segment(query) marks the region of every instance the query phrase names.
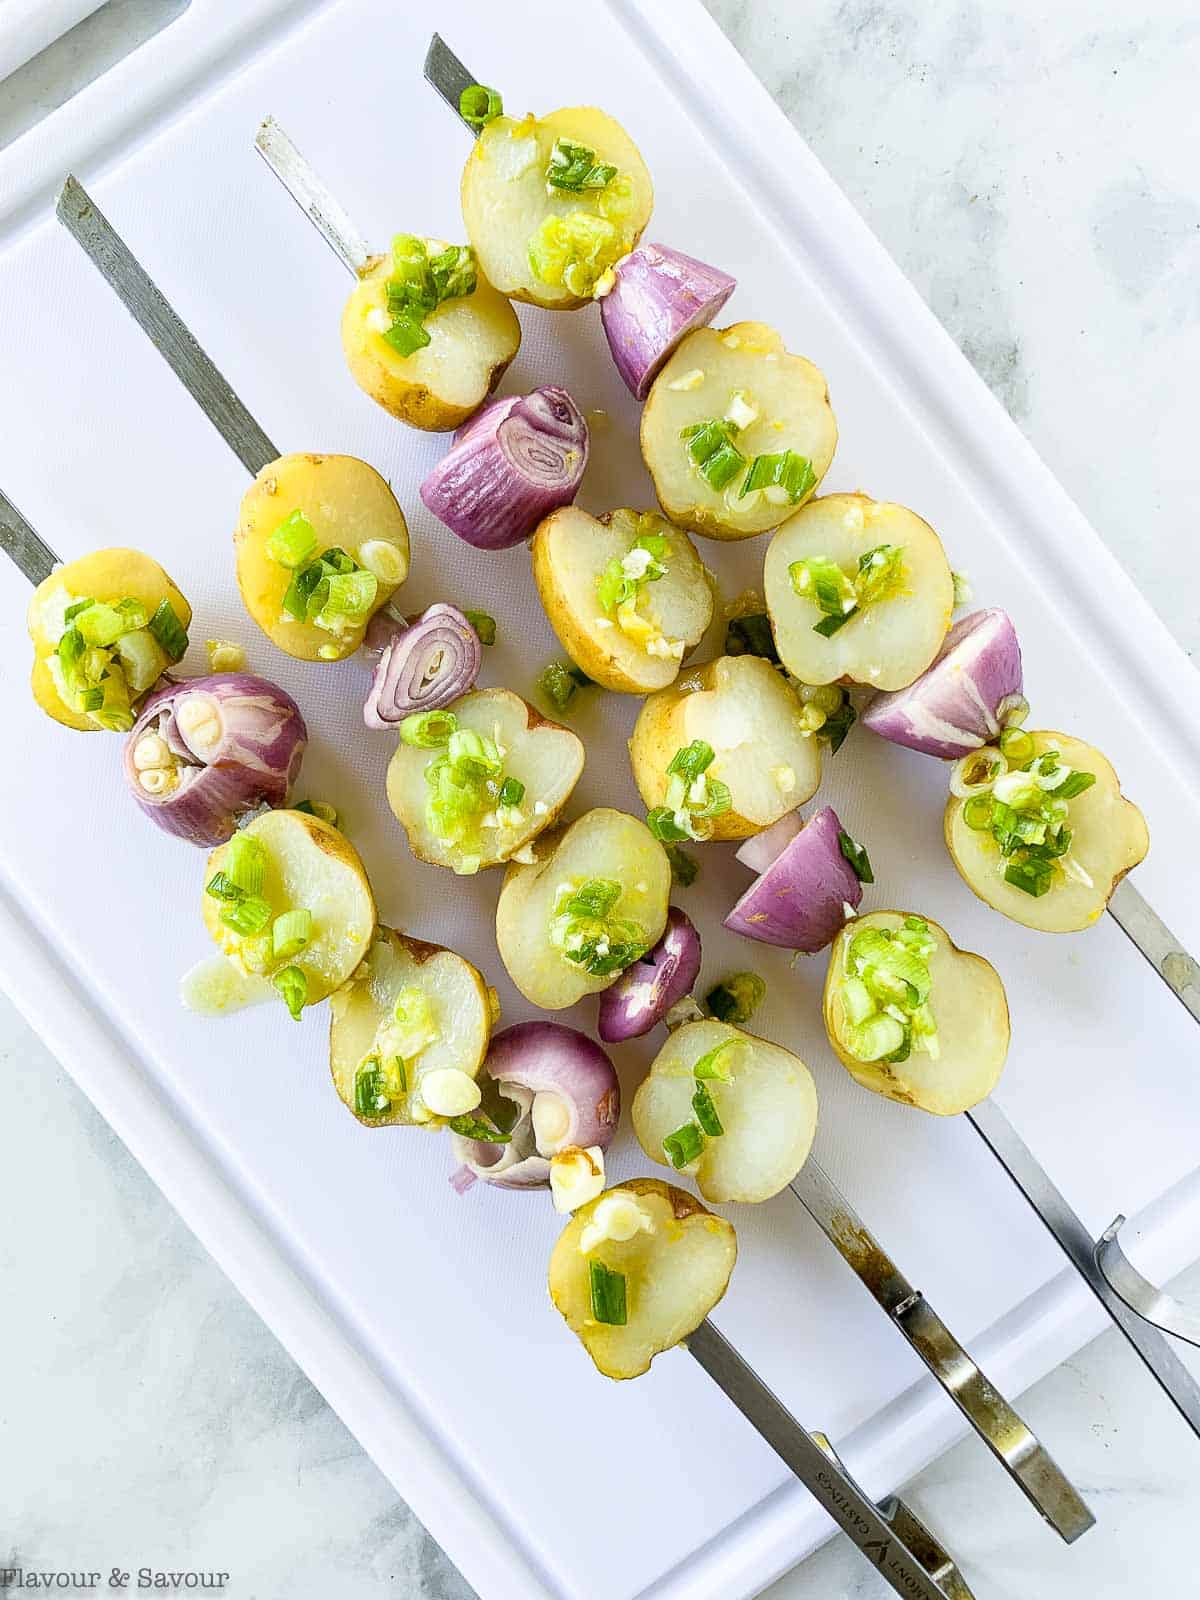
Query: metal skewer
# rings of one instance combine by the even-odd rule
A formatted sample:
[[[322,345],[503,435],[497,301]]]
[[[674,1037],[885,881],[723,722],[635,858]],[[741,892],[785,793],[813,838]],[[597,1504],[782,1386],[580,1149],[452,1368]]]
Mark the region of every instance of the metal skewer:
[[[1171,932],[1136,888],[1127,875],[1120,881],[1109,900],[1108,911],[1121,929],[1195,1019],[1200,1023],[1200,965]]]
[[[860,1488],[831,1453],[824,1451],[710,1323],[692,1335],[689,1348],[712,1378],[900,1594],[919,1600],[971,1600],[952,1561],[926,1533],[919,1552],[909,1545],[922,1525],[898,1502],[888,1518]],[[59,198],[57,215],[96,265],[212,422],[249,470],[257,472],[279,453],[80,184],[69,177]],[[923,1565],[922,1552],[934,1562],[933,1572]]]
[[[1119,1215],[1096,1243],[1094,1250],[1095,1262],[1112,1289],[1145,1320],[1183,1340],[1200,1348],[1200,1314],[1172,1296],[1158,1289],[1137,1270],[1129,1260],[1118,1241],[1118,1234],[1127,1219]]]
[[[0,491],[0,548],[35,587],[50,576],[59,559],[8,497]]]

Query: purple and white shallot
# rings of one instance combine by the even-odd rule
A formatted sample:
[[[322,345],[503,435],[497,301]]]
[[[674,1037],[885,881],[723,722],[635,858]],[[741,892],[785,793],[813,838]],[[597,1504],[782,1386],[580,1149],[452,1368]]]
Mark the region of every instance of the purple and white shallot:
[[[1024,699],[1021,654],[1014,626],[1005,611],[994,608],[969,614],[951,628],[934,662],[909,687],[879,694],[862,714],[862,724],[884,739],[922,753],[950,760],[958,759],[994,740],[1004,726],[1020,722],[1029,709]]]
[[[588,462],[589,436],[586,421],[566,389],[546,385],[525,396],[509,396],[490,402],[456,432],[450,449],[419,487],[424,504],[457,535],[476,548],[494,551],[510,548],[531,536],[544,516],[574,500]]]
[[[685,254],[657,244],[643,243],[614,265],[615,285],[601,300],[601,320],[614,362],[632,395],[644,402],[655,377],[683,338],[694,329],[710,324],[736,287],[736,278]]]
[[[701,941],[697,930],[684,912],[676,907],[670,907],[665,931],[656,945],[626,969],[612,985],[601,993],[598,1020],[599,1037],[606,1042],[622,1042],[649,1032],[673,1006],[690,993],[698,977],[701,961]]]
[[[375,637],[376,648],[382,647],[363,708],[365,725],[378,729],[393,728],[410,714],[435,710],[448,705],[473,687],[482,664],[481,638],[461,611],[448,603],[435,603],[408,625],[391,615]]]
[[[512,1026],[494,1035],[478,1077],[487,1106],[487,1078],[493,1080],[495,1090],[518,1109],[506,1143],[495,1143],[451,1135],[455,1158],[473,1176],[500,1187],[515,1189],[543,1188],[549,1185],[552,1157],[569,1149],[606,1148],[615,1134],[620,1110],[620,1090],[616,1073],[605,1051],[583,1033],[551,1021],[531,1021]]]
[[[208,849],[229,840],[243,815],[261,808],[283,805],[300,768],[308,733],[299,707],[282,689],[265,679],[245,673],[221,673],[167,685],[148,696],[125,743],[123,759],[127,785],[144,813],[166,832]]]
[[[831,807],[823,808],[804,824],[794,812],[739,849],[737,857],[760,874],[723,920],[728,929],[758,941],[808,953],[816,952],[830,943],[855,913],[862,899],[861,881],[843,846],[843,840],[853,852],[857,850]]]

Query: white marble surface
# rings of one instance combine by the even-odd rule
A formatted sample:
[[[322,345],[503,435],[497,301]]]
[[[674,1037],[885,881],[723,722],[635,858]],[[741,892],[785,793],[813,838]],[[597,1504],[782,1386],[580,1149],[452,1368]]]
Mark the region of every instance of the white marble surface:
[[[1200,579],[1192,551],[1200,478],[1194,386],[1200,351],[1200,201],[1196,183],[1200,25],[1193,0],[1156,0],[1134,11],[1114,0],[1010,0],[1006,5],[868,0],[707,0],[710,8],[1192,654],[1200,641]],[[0,1567],[170,1566],[231,1572],[228,1593],[252,1600],[375,1600],[386,1595],[464,1600],[468,1587],[15,1013],[0,1000],[1,1210]],[[979,1600],[1124,1600],[1135,1594],[1185,1593],[1200,1486],[1200,1449],[1114,1334],[1106,1335],[1023,1397],[1022,1408],[1096,1509],[1101,1524],[1070,1551],[1043,1528],[972,1438],[904,1491],[919,1512],[954,1544]],[[118,0],[0,89],[0,139],[8,138],[179,2]],[[840,1538],[771,1589],[773,1600],[873,1600],[890,1592]],[[1178,1286],[1200,1301],[1200,1267]]]

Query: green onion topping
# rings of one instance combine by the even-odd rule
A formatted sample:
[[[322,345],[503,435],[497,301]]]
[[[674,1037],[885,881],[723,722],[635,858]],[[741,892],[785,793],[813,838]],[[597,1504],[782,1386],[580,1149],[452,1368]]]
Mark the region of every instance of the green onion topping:
[[[463,89],[459,98],[459,112],[462,119],[478,132],[488,123],[503,114],[503,103],[500,93],[486,85],[475,83]]]
[[[171,662],[178,662],[186,652],[188,644],[187,634],[170,600],[164,599],[159,604],[147,625],[151,633]]]
[[[739,1027],[749,1020],[766,995],[766,983],[757,973],[746,971],[731,975],[712,988],[705,998],[706,1009],[718,1020]]]
[[[433,748],[446,745],[458,727],[458,719],[452,711],[436,710],[431,712],[409,714],[399,724],[399,736],[402,743],[421,748]]]
[[[712,830],[703,825],[731,808],[731,792],[725,783],[707,776],[707,771],[716,757],[711,745],[699,739],[676,751],[666,770],[667,784],[664,804],[651,810],[647,817],[647,825],[656,838],[665,843],[705,839]]]
[[[427,317],[447,300],[469,296],[476,288],[477,274],[474,250],[469,246],[450,246],[431,256],[425,241],[413,235],[401,234],[394,238],[392,247],[393,271],[386,284],[387,308],[390,325],[381,337],[401,355],[407,357],[432,342],[424,323]]]
[[[220,921],[242,937],[252,937],[264,931],[271,922],[271,906],[262,896],[247,894],[224,904],[220,914]]]
[[[661,533],[650,532],[638,536],[624,557],[613,557],[597,579],[597,599],[602,610],[610,614],[636,598],[647,584],[661,579],[667,572],[668,539]],[[637,519],[656,527],[658,520],[652,514],[645,514]]]
[[[906,917],[899,929],[863,928],[846,942],[840,992],[847,1025],[845,1040],[848,1050],[860,1060],[900,1063],[916,1049],[937,1060],[940,1051],[935,1020],[929,1004],[932,987],[930,960],[937,947],[928,923],[921,917]]]
[[[1068,857],[1074,835],[1069,822],[1069,801],[1095,785],[1095,774],[1070,768],[1052,748],[1034,756],[1032,737],[1013,727],[1001,735],[1001,751],[987,746],[959,764],[964,781],[975,789],[963,801],[963,820],[974,832],[990,833],[1000,855],[999,869],[1006,882],[1035,898],[1052,889],[1064,858]],[[1010,768],[1009,763],[1028,755],[1022,766]]]
[[[558,893],[549,931],[550,940],[563,959],[595,976],[607,976],[620,972],[646,952],[647,944],[642,927],[630,919],[616,917],[612,914],[623,892],[622,885],[613,879],[588,879],[577,887],[565,886]]]
[[[593,681],[570,661],[557,661],[549,664],[538,677],[537,686],[556,710],[564,710],[571,701],[579,688],[589,686]]]
[[[281,913],[272,923],[272,957],[277,960],[289,960],[303,951],[310,942],[312,934],[312,913],[306,907]]]
[[[223,863],[223,873],[236,888],[246,895],[258,895],[262,892],[268,856],[266,849],[260,840],[244,832],[238,832],[232,837],[227,845]]]
[[[495,644],[497,633],[497,627],[495,619],[488,613],[481,611],[468,609],[464,611],[464,615],[484,646],[491,646]]]
[[[826,716],[826,720],[818,732],[818,738],[828,741],[831,755],[837,753],[857,718],[857,712],[843,690],[842,704],[838,710]]]
[[[707,483],[715,490],[721,491],[734,479],[745,464],[745,458],[733,441],[737,430],[736,426],[725,419],[714,418],[682,429],[679,437],[687,443],[689,456]]]
[[[704,1083],[700,1082],[696,1086],[692,1099],[692,1105],[696,1121],[703,1133],[710,1137],[718,1137],[724,1134],[724,1128],[709,1090]]]
[[[297,507],[277,526],[267,541],[267,552],[270,558],[287,569],[297,569],[305,565],[316,552],[318,545],[317,531]]]
[[[498,797],[499,805],[506,807],[514,807],[519,805],[524,797],[526,791],[525,786],[520,780],[512,777],[506,777],[501,784]]]
[[[511,1133],[502,1130],[489,1119],[473,1114],[464,1114],[450,1119],[447,1124],[450,1130],[464,1138],[496,1144],[510,1143]]]
[[[672,1166],[677,1170],[682,1170],[702,1154],[704,1147],[704,1133],[697,1123],[690,1121],[685,1123],[664,1138],[663,1148]]]
[[[625,1275],[607,1268],[600,1260],[589,1259],[590,1294],[592,1314],[595,1321],[608,1325],[623,1326],[627,1324],[627,1296]]]
[[[664,848],[670,865],[672,881],[676,886],[684,888],[692,886],[699,873],[699,864],[676,843],[666,842]]]
[[[838,837],[840,852],[850,865],[859,881],[865,883],[874,883],[874,878],[868,854],[864,846],[858,845],[844,829],[839,831]]]
[[[721,1059],[739,1043],[736,1039],[727,1039],[706,1053],[693,1066],[693,1077],[699,1082],[714,1080],[728,1083],[733,1080],[728,1062]]]
[[[884,544],[865,552],[859,557],[855,574],[852,578],[836,563],[824,557],[809,558],[791,563],[788,570],[793,589],[798,596],[815,602],[823,614],[812,630],[828,638],[870,605],[893,596],[898,590],[903,578],[903,547]]]
[[[810,459],[789,449],[781,453],[755,456],[741,488],[739,498],[756,491],[774,489],[782,491],[781,499],[785,497],[789,504],[795,505],[811,491],[817,481]]]
[[[606,188],[618,172],[615,165],[596,162],[595,152],[591,149],[560,138],[554,143],[546,175],[549,188],[577,193],[587,190],[600,190]]]
[[[273,976],[272,983],[283,999],[293,1020],[299,1020],[308,998],[308,982],[306,974],[298,967],[291,965],[281,970]]]

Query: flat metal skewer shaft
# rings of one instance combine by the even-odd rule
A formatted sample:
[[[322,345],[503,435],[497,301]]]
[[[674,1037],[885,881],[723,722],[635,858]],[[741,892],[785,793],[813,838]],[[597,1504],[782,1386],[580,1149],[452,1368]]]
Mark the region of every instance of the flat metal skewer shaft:
[[[811,1157],[789,1187],[813,1218],[1038,1512],[1070,1544],[1095,1524],[1093,1514],[1046,1449],[963,1348],[919,1290],[907,1280],[827,1173]]]
[[[1149,1324],[1113,1290],[1095,1263],[1096,1242],[1016,1132],[1000,1108],[990,1099],[964,1113],[1115,1322],[1194,1433],[1200,1436],[1200,1387],[1157,1329]]]
[[[479,82],[435,31],[428,48],[423,69],[425,79],[475,139],[481,130],[463,117],[460,107],[462,91]]]
[[[1127,876],[1118,885],[1109,900],[1108,911],[1127,936],[1194,1018],[1200,1023],[1200,965],[1168,928]]]
[[[692,1355],[895,1591],[911,1600],[971,1600],[970,1593],[949,1556],[932,1540],[936,1557],[927,1567],[930,1551],[914,1551],[914,1528],[929,1537],[905,1506],[903,1519],[895,1514],[897,1506],[888,1505],[892,1520],[851,1477],[823,1437],[810,1434],[753,1371],[709,1320],[705,1320],[685,1342]]]
[[[270,116],[261,124],[255,140],[255,147],[273,173],[322,235],[346,268],[356,277],[361,277],[372,257],[367,243],[335,196],[312,169],[280,125]]]
[[[50,576],[59,559],[13,503],[0,491],[0,547],[24,575],[35,587]]]
[[[55,214],[84,251],[252,476],[281,455],[81,184],[71,175],[59,194]]]

